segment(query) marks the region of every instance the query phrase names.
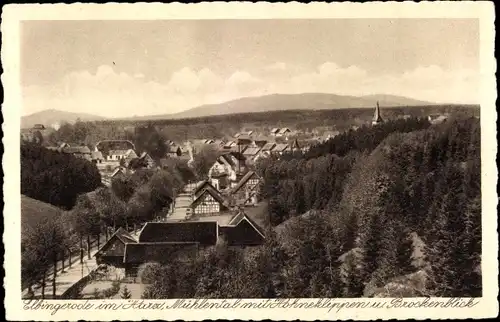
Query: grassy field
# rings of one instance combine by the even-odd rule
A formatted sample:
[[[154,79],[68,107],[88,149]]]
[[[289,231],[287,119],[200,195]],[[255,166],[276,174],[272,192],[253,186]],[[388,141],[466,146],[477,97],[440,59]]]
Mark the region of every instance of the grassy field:
[[[54,218],[61,214],[63,210],[59,208],[44,202],[33,199],[23,195],[21,195],[21,228],[22,234],[31,228],[36,227],[37,223],[38,224],[44,220]]]

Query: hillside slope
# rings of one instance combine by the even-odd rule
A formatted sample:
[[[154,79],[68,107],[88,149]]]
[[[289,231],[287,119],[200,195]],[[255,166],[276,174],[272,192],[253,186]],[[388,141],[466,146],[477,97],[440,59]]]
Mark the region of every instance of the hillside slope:
[[[49,127],[55,124],[69,123],[73,123],[80,119],[81,121],[85,121],[104,120],[105,118],[100,116],[83,113],[76,113],[57,110],[53,109],[49,109],[21,117],[21,128],[23,129],[32,127],[36,124],[42,124],[46,126],[44,127]]]
[[[21,195],[21,229],[22,233],[24,233],[31,228],[35,227],[44,220],[48,220],[56,217],[61,214],[63,210],[50,204],[28,197],[24,195]]]

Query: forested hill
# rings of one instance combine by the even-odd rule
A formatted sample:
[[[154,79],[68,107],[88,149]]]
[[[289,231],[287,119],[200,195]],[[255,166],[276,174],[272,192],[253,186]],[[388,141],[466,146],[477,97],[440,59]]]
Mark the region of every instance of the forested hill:
[[[330,255],[341,260],[335,264],[344,277],[343,281],[332,284],[344,287],[344,296],[380,296],[388,285],[409,296],[481,296],[480,260],[481,248],[480,141],[480,126],[478,118],[452,119],[445,123],[422,130],[408,133],[393,133],[372,151],[350,151],[343,157],[327,155],[307,160],[277,161],[263,173],[266,179],[265,191],[274,195],[270,200],[270,214],[274,224],[286,221],[278,226],[283,247],[297,243],[294,236],[301,230],[300,236],[313,236],[319,246],[318,254],[329,251]],[[315,283],[316,273],[311,272],[305,283]],[[286,264],[301,270],[300,265],[293,260]],[[309,211],[307,216],[299,215]],[[322,227],[315,222],[323,222]]]
[[[101,185],[101,177],[96,166],[89,161],[65,154],[49,150],[36,144],[24,142],[21,146],[21,193],[29,197],[66,209],[70,209],[74,204],[78,195],[95,189]]]

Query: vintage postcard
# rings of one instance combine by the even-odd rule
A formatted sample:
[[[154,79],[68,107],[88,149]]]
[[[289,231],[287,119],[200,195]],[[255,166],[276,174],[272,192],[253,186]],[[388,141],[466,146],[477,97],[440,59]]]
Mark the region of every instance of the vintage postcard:
[[[369,3],[214,3],[190,4],[84,4],[8,5],[2,13],[2,85],[5,91],[3,154],[4,187],[5,307],[8,320],[60,321],[65,320],[318,320],[481,318],[498,315],[498,285],[496,93],[494,46],[494,6],[491,2]]]

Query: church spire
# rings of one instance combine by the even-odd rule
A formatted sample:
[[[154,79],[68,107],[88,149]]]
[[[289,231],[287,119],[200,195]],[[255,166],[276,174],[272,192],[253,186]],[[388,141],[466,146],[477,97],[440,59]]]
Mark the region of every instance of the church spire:
[[[377,100],[377,105],[375,111],[372,123],[372,125],[375,125],[383,122],[383,120],[380,115],[380,110],[379,103]]]

